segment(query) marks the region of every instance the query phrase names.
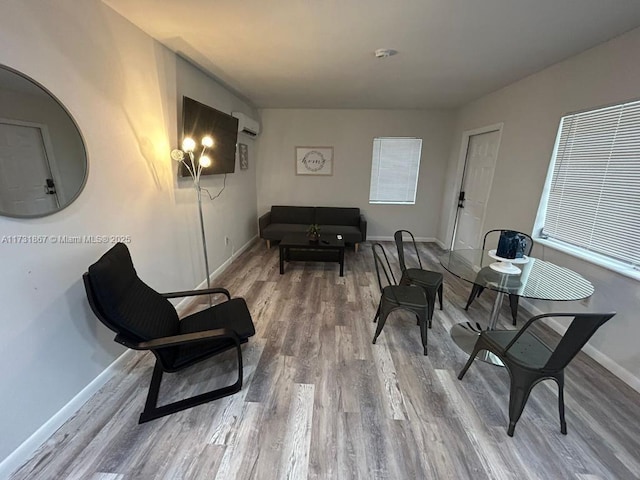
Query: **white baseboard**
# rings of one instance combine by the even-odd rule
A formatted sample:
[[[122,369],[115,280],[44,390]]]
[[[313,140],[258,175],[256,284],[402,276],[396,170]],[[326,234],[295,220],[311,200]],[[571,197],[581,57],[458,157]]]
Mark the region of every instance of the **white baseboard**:
[[[444,250],[449,250],[449,247],[445,245],[445,243],[439,239],[434,239],[434,241],[438,246]]]
[[[588,343],[581,349],[590,357],[632,388],[640,393],[640,378],[635,375],[621,366],[609,357]],[[567,327],[553,318],[544,320],[545,324],[555,331],[560,334],[564,334]],[[547,312],[544,312],[525,299],[521,298],[520,303],[522,306],[534,315],[539,315]]]
[[[76,395],[7,457],[0,462],[0,479],[8,478],[11,474],[29,460],[36,450],[68,420],[103,386],[117,373],[121,366],[125,364],[136,352],[132,350],[127,350],[113,362]],[[258,237],[256,235],[237,251],[210,275],[211,282],[216,279],[238,256],[251,247]],[[190,305],[190,298],[184,298],[175,307],[179,313]],[[196,289],[206,287],[206,278]]]
[[[34,452],[69,419],[109,380],[134,356],[136,352],[132,350],[127,350],[114,361],[45,423],[28,438],[22,444],[0,463],[0,479],[6,478],[30,459]]]

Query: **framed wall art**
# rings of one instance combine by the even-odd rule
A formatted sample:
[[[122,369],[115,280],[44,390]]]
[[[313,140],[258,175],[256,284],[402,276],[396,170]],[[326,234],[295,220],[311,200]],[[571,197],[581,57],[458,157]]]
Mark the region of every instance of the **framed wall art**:
[[[309,146],[297,146],[295,149],[296,175],[312,175],[325,176],[333,174],[333,147],[323,146],[319,147]]]

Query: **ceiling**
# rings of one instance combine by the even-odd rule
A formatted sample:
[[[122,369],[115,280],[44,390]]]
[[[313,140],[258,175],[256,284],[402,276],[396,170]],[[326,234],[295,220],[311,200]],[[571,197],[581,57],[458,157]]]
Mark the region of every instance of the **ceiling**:
[[[456,107],[623,33],[640,25],[640,0],[246,0],[102,0],[108,5],[169,48],[208,72],[261,108],[368,108],[415,109]],[[391,48],[400,52],[395,56],[379,59],[372,53],[379,48]]]

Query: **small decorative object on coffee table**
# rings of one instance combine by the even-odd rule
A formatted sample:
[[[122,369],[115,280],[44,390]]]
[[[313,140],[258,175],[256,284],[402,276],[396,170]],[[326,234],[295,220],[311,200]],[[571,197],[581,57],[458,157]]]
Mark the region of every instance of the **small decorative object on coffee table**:
[[[320,238],[320,229],[319,225],[315,224],[311,224],[307,230],[307,235],[309,239],[310,242],[314,243],[318,243],[318,242]]]

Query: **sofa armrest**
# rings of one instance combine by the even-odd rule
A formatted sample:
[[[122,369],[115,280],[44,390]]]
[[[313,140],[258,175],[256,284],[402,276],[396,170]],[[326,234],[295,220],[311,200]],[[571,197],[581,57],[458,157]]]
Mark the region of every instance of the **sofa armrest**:
[[[263,215],[259,218],[259,232],[260,238],[263,238],[263,231],[271,222],[271,212],[269,211]]]
[[[366,219],[365,218],[361,213],[360,217],[360,221],[359,225],[362,235],[362,242],[366,241],[367,223]]]

